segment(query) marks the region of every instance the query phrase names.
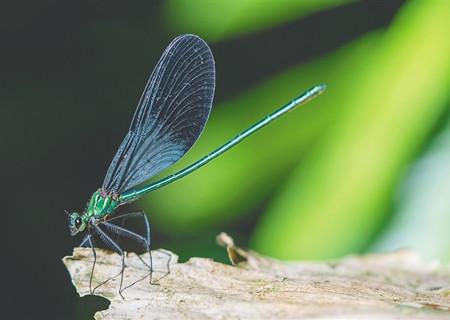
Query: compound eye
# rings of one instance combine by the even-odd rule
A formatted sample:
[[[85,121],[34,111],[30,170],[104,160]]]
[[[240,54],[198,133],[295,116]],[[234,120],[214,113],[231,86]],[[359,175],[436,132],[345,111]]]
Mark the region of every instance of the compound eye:
[[[82,222],[81,218],[77,218],[75,221],[75,226],[78,230],[80,226],[81,226]]]

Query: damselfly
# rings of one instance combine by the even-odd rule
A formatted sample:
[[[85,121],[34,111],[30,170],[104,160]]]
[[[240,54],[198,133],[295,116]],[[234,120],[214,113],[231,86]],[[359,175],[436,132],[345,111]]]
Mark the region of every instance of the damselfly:
[[[149,269],[148,275],[152,284],[152,261],[150,247],[150,226],[145,212],[114,215],[118,207],[136,200],[148,193],[173,182],[195,171],[285,113],[317,96],[324,91],[325,85],[314,86],[293,100],[247,129],[209,154],[174,174],[160,180],[141,187],[139,185],[175,163],[190,149],[200,135],[207,121],[212,105],[215,86],[215,66],[213,56],[207,44],[198,36],[187,34],[175,38],[165,50],[149,79],[137,107],[128,132],[118,149],[108,169],[101,188],[94,192],[87,205],[86,209],[81,213],[74,212],[69,214],[69,226],[72,236],[83,231],[87,232],[81,245],[92,248],[94,259],[90,279],[90,293],[113,278],[108,279],[92,289],[92,281],[96,258],[96,254],[93,239],[98,239],[121,256],[121,264],[119,294],[128,287],[123,287],[125,264],[124,251],[115,240],[113,236],[122,236],[136,241],[150,254],[148,263],[142,260]],[[115,223],[118,219],[140,216],[146,228],[145,235],[141,235]]]

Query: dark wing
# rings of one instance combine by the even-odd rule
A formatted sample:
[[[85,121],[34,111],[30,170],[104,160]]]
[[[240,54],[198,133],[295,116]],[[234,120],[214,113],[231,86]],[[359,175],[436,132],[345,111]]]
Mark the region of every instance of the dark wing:
[[[159,173],[180,159],[193,145],[201,133],[206,123],[211,109],[215,85],[215,68],[212,54],[207,44],[199,37],[187,34],[175,38],[165,50],[148,81],[133,118],[129,130],[112,161],[105,177],[102,188],[106,191],[120,193],[132,188]]]

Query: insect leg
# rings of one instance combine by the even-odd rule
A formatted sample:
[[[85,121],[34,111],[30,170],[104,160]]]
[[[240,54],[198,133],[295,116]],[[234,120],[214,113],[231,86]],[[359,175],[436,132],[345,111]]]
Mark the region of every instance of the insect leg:
[[[110,280],[118,276],[119,275],[121,275],[120,285],[119,288],[119,292],[120,296],[124,299],[124,298],[121,292],[122,292],[122,287],[124,275],[125,263],[125,256],[123,251],[118,244],[111,239],[98,225],[92,224],[92,226],[95,232],[99,235],[100,239],[112,249],[120,254],[122,261],[121,271],[120,272],[117,276],[109,278],[100,284],[96,286],[93,290],[94,291],[99,287],[103,285]]]
[[[146,228],[147,240],[149,245],[149,249],[150,269],[150,284],[152,284],[152,271],[153,273],[152,265],[153,267],[152,260],[152,255],[150,249],[150,226],[147,215],[142,210],[142,216],[143,214],[144,221]],[[156,283],[170,274],[170,264],[172,256],[171,254],[163,250],[159,249],[155,250],[159,252],[160,252],[167,256],[168,256],[167,263],[167,272],[157,279],[154,283]]]
[[[91,248],[93,253],[94,259],[91,271],[89,283],[89,288],[90,294],[93,294],[92,284],[94,271],[96,262],[96,252],[92,241],[92,237],[90,233],[90,231],[87,236],[86,236],[88,244],[89,244]]]
[[[146,251],[150,253],[150,245],[147,239],[140,235],[134,232],[117,225],[106,222],[102,222],[102,226],[103,224],[107,230],[112,232],[120,236],[128,237],[129,238],[138,242],[142,244]],[[149,267],[149,275],[153,274],[152,273],[152,267],[151,262],[152,264],[151,255],[150,258],[150,265],[149,265],[138,255],[139,259],[142,261],[145,266]],[[128,285],[122,289],[122,292],[126,289],[138,282],[143,280],[144,279],[148,276],[148,274],[143,277],[132,283],[132,284]]]
[[[79,247],[83,247],[87,248],[88,247],[92,249],[94,259],[91,271],[89,285],[89,290],[90,294],[93,294],[92,285],[93,277],[96,261],[96,253],[92,240],[92,236],[89,230],[88,231],[88,232],[83,239],[79,246]]]
[[[144,249],[148,252],[149,256],[149,261],[147,264],[140,255],[137,255],[141,262],[149,268],[150,277],[149,278],[150,284],[152,284],[153,263],[152,258],[152,254],[150,248],[151,242],[150,229],[150,225],[148,219],[144,211],[140,211],[138,212],[133,212],[124,214],[107,219],[106,221],[109,222],[122,218],[141,217],[144,219],[145,229],[146,229],[145,240],[146,240]],[[143,242],[143,237],[139,235],[140,238],[133,237],[131,234],[138,235],[131,231],[127,233],[122,233],[121,235],[137,240],[139,242]],[[125,229],[121,224],[122,229],[128,231],[130,230]],[[116,230],[111,230],[114,232],[119,229],[116,228]],[[117,227],[117,225],[113,225],[113,227]]]
[[[155,250],[167,256],[168,257],[166,265],[167,269],[166,273],[165,273],[159,278],[153,283],[155,283],[159,282],[161,280],[166,277],[170,274],[170,264],[172,257],[172,255],[168,252],[163,249],[159,249]]]
[[[91,247],[89,243],[89,239],[91,236],[89,232],[85,235],[85,236],[82,241],[79,245],[79,247]]]

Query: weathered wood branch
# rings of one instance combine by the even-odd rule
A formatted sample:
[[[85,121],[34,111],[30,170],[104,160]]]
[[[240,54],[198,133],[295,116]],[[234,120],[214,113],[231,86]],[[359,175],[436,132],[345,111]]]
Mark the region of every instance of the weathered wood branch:
[[[400,251],[395,253],[360,256],[350,256],[333,262],[284,262],[261,256],[256,253],[236,247],[227,235],[222,234],[217,238],[221,244],[226,246],[234,267],[203,258],[191,258],[187,263],[178,263],[176,255],[172,254],[171,273],[154,285],[149,285],[148,278],[135,284],[123,292],[125,299],[121,298],[118,292],[118,277],[97,289],[96,294],[111,301],[110,309],[96,313],[96,319],[264,319],[271,318],[309,319],[313,318],[340,319],[450,319],[450,267],[424,262],[414,252]],[[73,255],[63,259],[76,289],[81,296],[89,294],[89,278],[93,259],[91,250],[86,248],[75,248]],[[100,248],[97,252],[97,262],[94,283],[98,283],[118,273],[120,269],[120,257]],[[131,252],[127,257],[127,267],[125,273],[125,285],[146,276],[149,269]],[[155,269],[154,278],[161,277],[166,271],[167,256],[155,250],[153,254]],[[148,262],[148,255],[142,255],[143,260]]]

